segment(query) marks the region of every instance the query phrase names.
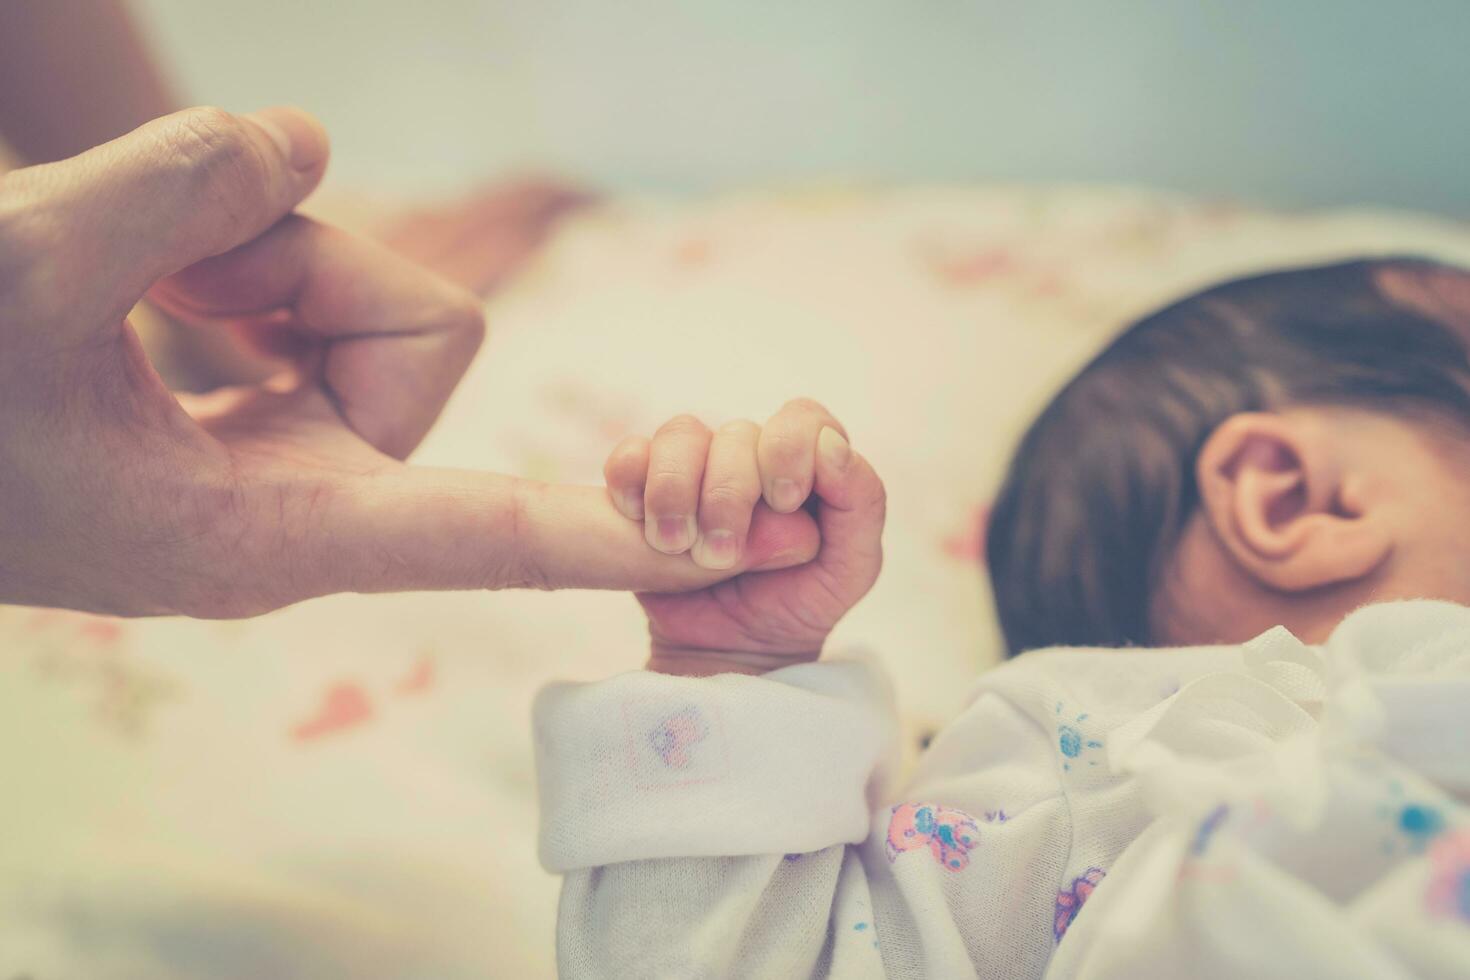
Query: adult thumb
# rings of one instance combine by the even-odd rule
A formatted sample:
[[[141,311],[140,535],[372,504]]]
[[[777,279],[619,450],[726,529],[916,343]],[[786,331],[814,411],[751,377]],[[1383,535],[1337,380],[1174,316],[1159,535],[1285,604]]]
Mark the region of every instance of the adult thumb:
[[[7,180],[5,195],[18,194],[29,226],[42,231],[53,276],[70,288],[56,291],[64,321],[74,330],[94,329],[117,321],[158,279],[253,239],[295,208],[320,183],[330,150],[324,129],[308,114],[293,108],[273,108],[243,116],[208,107],[189,109],[154,120],[117,139],[69,159],[14,172]]]

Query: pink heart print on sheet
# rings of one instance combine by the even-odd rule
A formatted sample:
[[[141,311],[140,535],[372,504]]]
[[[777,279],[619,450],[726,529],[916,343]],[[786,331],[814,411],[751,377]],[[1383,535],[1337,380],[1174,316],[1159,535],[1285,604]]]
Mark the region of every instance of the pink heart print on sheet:
[[[416,695],[426,693],[433,688],[436,678],[435,661],[430,655],[424,655],[419,658],[408,671],[394,685],[395,692],[400,695]]]
[[[291,735],[296,741],[309,741],[331,733],[360,726],[373,718],[374,712],[370,699],[360,685],[348,682],[331,685],[324,693],[317,709],[312,715],[292,728]]]
[[[964,812],[935,805],[910,803],[896,806],[892,810],[885,849],[890,862],[895,861],[900,853],[927,848],[937,862],[950,871],[961,871],[968,865],[970,852],[979,841],[978,826],[974,818]]]
[[[418,656],[404,673],[390,684],[376,703],[365,684],[344,679],[329,684],[322,690],[316,709],[289,728],[290,737],[297,742],[309,742],[324,736],[358,728],[378,717],[380,704],[384,710],[391,710],[390,700],[420,699],[434,690],[438,675],[435,656],[431,650]]]
[[[963,526],[954,530],[942,539],[941,548],[948,557],[968,563],[982,561],[985,557],[987,533],[991,508],[987,505],[978,505],[970,509]]]

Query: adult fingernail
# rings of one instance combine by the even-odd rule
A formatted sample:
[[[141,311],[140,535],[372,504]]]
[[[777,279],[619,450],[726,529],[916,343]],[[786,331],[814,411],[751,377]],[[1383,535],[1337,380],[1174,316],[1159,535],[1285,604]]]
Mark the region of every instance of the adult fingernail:
[[[674,516],[662,516],[646,523],[649,543],[658,550],[671,554],[678,554],[688,550],[694,540],[696,533],[695,521],[693,517]]]
[[[778,478],[771,481],[768,491],[769,502],[773,509],[783,513],[793,511],[799,507],[803,501],[804,497],[798,484],[793,480],[786,478]]]
[[[818,451],[825,463],[838,471],[844,470],[851,459],[851,448],[849,443],[841,434],[831,427],[824,427],[818,435]]]
[[[326,158],[328,147],[325,132],[317,121],[302,110],[288,107],[272,107],[248,114],[244,117],[260,127],[271,139],[295,170],[304,171],[315,169]]]
[[[642,493],[635,491],[624,491],[619,495],[624,515],[634,520],[641,520],[644,516],[644,506]]]
[[[715,530],[699,536],[696,540],[691,553],[694,560],[701,567],[720,570],[731,568],[737,563],[739,556],[739,543],[734,533],[726,530]]]

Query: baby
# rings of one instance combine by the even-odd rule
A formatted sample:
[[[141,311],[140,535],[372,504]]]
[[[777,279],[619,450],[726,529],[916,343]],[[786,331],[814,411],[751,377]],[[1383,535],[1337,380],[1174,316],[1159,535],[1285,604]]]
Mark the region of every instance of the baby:
[[[1062,391],[1025,436],[994,510],[987,543],[1000,620],[1012,652],[1053,645],[1169,645],[1240,642],[1280,624],[1308,642],[1322,642],[1348,612],[1368,602],[1426,596],[1470,603],[1470,445],[1464,435],[1470,423],[1470,272],[1420,260],[1382,259],[1268,274],[1218,285],[1135,323]]]
[[[738,422],[713,433],[687,417],[615,450],[605,470],[612,499],[658,549],[715,569],[737,564],[753,517],[817,522],[821,548],[812,562],[741,575],[699,593],[641,595],[653,638],[649,671],[546,690],[535,707],[544,864],[566,877],[559,918],[558,964],[566,977],[1470,977],[1470,611],[1445,602],[1365,603],[1425,597],[1470,602],[1470,457],[1463,430],[1470,422],[1470,273],[1422,261],[1392,258],[1269,274],[1211,288],[1136,323],[1067,385],[1024,438],[992,516],[987,555],[1009,650],[1048,647],[981,676],[967,710],[939,736],[904,784],[896,783],[897,731],[885,684],[870,665],[818,658],[831,627],[872,585],[880,569],[883,486],[837,420],[816,403],[793,401],[763,427]]]

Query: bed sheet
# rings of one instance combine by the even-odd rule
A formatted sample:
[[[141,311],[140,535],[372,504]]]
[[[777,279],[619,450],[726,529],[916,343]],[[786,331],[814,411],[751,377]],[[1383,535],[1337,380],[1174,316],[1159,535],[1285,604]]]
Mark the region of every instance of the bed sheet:
[[[635,602],[610,593],[333,596],[248,622],[119,621],[52,611],[0,607],[0,977],[551,977],[555,882],[535,864],[535,808],[528,719],[533,692],[551,678],[594,678],[640,665],[645,637]],[[829,185],[692,200],[620,198],[570,221],[534,267],[489,307],[490,339],[417,459],[559,481],[597,483],[605,451],[626,432],[648,432],[671,414],[690,410],[712,422],[768,414],[794,394],[829,404],[885,478],[891,495],[885,571],[873,593],[840,625],[834,644],[867,646],[891,668],[914,741],[950,713],[999,646],[978,559],[987,505],[1015,437],[1052,390],[1126,320],[1182,291],[1237,272],[1366,252],[1411,251],[1470,261],[1470,227],[1446,221],[1386,212],[1277,213],[1138,190],[1083,187],[884,187]]]

